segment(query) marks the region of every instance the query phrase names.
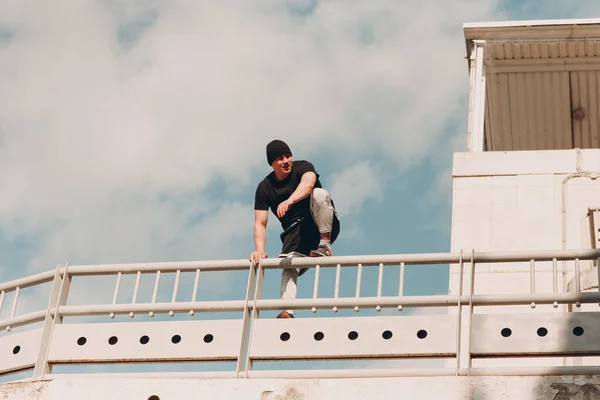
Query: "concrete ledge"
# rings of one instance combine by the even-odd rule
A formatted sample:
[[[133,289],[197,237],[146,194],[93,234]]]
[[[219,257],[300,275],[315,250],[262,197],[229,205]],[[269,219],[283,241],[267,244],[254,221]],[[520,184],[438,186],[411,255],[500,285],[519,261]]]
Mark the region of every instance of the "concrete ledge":
[[[577,158],[577,150],[567,150],[527,151],[493,152],[462,152],[454,154],[453,171],[454,177],[533,174],[570,174],[576,172]],[[585,171],[600,172],[600,149],[581,149],[581,168]]]
[[[0,385],[0,399],[68,400],[73,399],[99,400],[110,399],[170,400],[181,399],[240,399],[267,400],[360,399],[451,400],[482,399],[489,400],[512,399],[526,400],[551,399],[585,399],[600,398],[600,376],[542,376],[538,377],[493,376],[487,377],[384,378],[308,380],[264,380],[242,379],[233,380],[165,379],[105,379],[97,378],[57,379],[50,381],[19,382]]]

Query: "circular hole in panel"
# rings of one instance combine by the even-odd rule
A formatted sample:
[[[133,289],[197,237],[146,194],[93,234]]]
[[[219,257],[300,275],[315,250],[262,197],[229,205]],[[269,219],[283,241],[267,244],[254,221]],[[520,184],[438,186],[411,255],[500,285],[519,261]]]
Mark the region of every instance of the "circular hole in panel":
[[[81,337],[77,340],[77,344],[80,346],[81,346],[85,345],[87,341],[86,337]]]
[[[288,341],[290,338],[290,334],[287,332],[283,332],[280,336],[280,340],[284,341]]]
[[[156,395],[152,395],[147,399],[150,400],[160,400],[160,398]]]
[[[417,337],[420,339],[423,339],[427,337],[427,331],[423,330],[419,330],[417,333]]]
[[[140,338],[140,343],[144,345],[148,343],[149,341],[149,337],[146,335],[145,335]]]
[[[382,337],[386,340],[388,340],[392,338],[393,334],[391,331],[387,330],[382,333]]]
[[[108,342],[110,345],[114,345],[118,342],[118,338],[115,336],[113,336],[109,338]]]
[[[584,329],[582,327],[578,326],[573,329],[573,334],[576,336],[582,336],[584,332]]]
[[[356,340],[358,337],[358,333],[355,331],[351,331],[350,333],[349,331],[348,338],[351,340]]]
[[[205,335],[203,339],[205,343],[210,343],[214,340],[214,336],[212,334],[209,334]]]
[[[511,336],[512,332],[510,328],[503,328],[501,331],[501,335],[504,337],[508,337]]]
[[[181,341],[181,336],[179,335],[174,335],[171,339],[172,343],[177,344]]]
[[[548,334],[548,330],[544,327],[539,327],[537,331],[538,336],[543,337],[547,335]]]
[[[13,354],[15,354],[15,355],[19,353],[21,349],[22,348],[18,345],[14,347],[13,350]]]
[[[320,341],[324,339],[324,335],[323,332],[319,332],[321,331],[314,333],[314,338],[316,341]]]

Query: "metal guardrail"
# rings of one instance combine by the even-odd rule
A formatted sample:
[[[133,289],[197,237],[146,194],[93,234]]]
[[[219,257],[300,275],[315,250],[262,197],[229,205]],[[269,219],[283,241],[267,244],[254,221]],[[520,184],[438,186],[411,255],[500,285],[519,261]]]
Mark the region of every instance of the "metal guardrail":
[[[256,378],[274,377],[428,376],[504,374],[565,374],[596,370],[600,367],[551,367],[527,369],[473,368],[473,357],[515,357],[580,356],[600,354],[600,345],[586,341],[599,317],[582,312],[574,329],[575,340],[552,336],[535,348],[519,351],[519,332],[498,344],[483,344],[473,339],[473,328],[486,329],[500,321],[492,315],[474,314],[474,307],[519,305],[532,306],[551,304],[555,309],[560,304],[577,305],[600,302],[600,292],[559,292],[559,276],[566,272],[566,263],[572,263],[576,279],[580,273],[580,261],[599,260],[600,250],[567,250],[560,251],[505,252],[348,256],[319,258],[266,259],[252,266],[247,260],[99,265],[67,265],[42,273],[0,284],[0,311],[8,305],[7,296],[12,295],[9,317],[0,321],[0,329],[10,332],[17,327],[30,327],[41,322],[41,327],[6,334],[0,338],[0,375],[33,368],[33,379],[53,378],[63,375],[51,373],[52,366],[104,363],[211,361],[226,361],[236,364],[232,371],[180,372],[176,376]],[[408,369],[310,370],[265,371],[254,368],[255,362],[283,360],[406,359],[422,357],[455,361],[453,368]],[[474,294],[476,266],[491,263],[524,263],[529,266],[530,294]],[[451,295],[404,296],[406,266],[453,265],[459,269],[459,292]],[[260,311],[285,309],[308,310],[330,309],[335,313],[342,309],[374,309],[379,312],[387,308],[403,309],[410,307],[443,307],[454,311],[455,315],[370,316],[366,317],[301,318],[282,320],[260,318]],[[288,300],[262,298],[265,270],[298,267],[315,269],[312,298]],[[245,297],[239,300],[198,301],[199,279],[206,272],[248,271]],[[67,305],[72,278],[110,275],[115,277],[112,302],[107,304]],[[147,314],[151,317],[161,314],[187,313],[191,316],[207,312],[241,312],[241,317],[221,320],[84,323],[62,323],[65,317],[85,317]],[[51,286],[47,309],[16,315],[21,290],[50,282]],[[355,297],[340,297],[340,275],[344,267],[357,267]],[[378,268],[377,296],[361,297],[363,268]],[[335,268],[334,296],[330,298],[317,297],[322,268]],[[398,296],[383,296],[384,269],[399,268]],[[552,291],[536,294],[536,271],[543,263],[552,276]],[[131,302],[126,304],[117,302],[124,275],[135,275],[135,282]],[[166,274],[175,274],[171,301],[159,301],[158,295],[161,278]],[[177,301],[182,273],[193,273],[192,293],[188,301]],[[154,274],[152,297],[149,302],[138,302],[142,275]],[[156,377],[156,372],[108,375],[117,377],[132,376]],[[549,314],[536,317],[532,314],[529,324],[544,323]],[[463,288],[464,278],[468,278],[468,291]],[[528,325],[515,319],[514,324]]]

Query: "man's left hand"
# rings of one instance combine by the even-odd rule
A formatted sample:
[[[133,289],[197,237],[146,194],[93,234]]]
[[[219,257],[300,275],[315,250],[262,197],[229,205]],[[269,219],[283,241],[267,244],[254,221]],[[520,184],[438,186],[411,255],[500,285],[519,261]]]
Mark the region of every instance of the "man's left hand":
[[[277,213],[278,217],[282,217],[287,213],[289,209],[293,204],[289,199],[285,201],[281,203],[280,203],[277,209]]]

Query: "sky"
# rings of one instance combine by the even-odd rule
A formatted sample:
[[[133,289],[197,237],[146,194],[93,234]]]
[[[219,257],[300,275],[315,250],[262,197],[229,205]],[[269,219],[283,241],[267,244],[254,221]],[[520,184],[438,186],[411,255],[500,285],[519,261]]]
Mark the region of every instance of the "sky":
[[[270,172],[264,148],[272,138],[288,142],[296,159],[311,160],[334,200],[341,218],[341,233],[333,248],[334,255],[448,252],[450,247],[452,153],[466,150],[468,74],[462,24],[466,22],[560,18],[587,18],[600,16],[600,3],[594,1],[492,0],[371,1],[263,0],[238,2],[184,1],[64,1],[59,4],[18,0],[0,0],[0,279],[5,281],[56,268],[57,263],[87,264],[228,259],[245,259],[253,250],[253,200],[257,183]],[[438,294],[447,292],[447,268],[429,267],[409,271],[406,294]],[[246,277],[231,280],[227,274],[208,281],[209,296],[243,298]],[[267,251],[272,258],[280,252],[279,225],[271,213],[268,228]],[[278,275],[270,274],[265,296],[278,296]],[[301,283],[300,296],[312,294],[312,288]],[[354,292],[352,285],[342,288],[343,293]],[[364,285],[375,284],[370,274]],[[323,285],[332,284],[328,274]]]

